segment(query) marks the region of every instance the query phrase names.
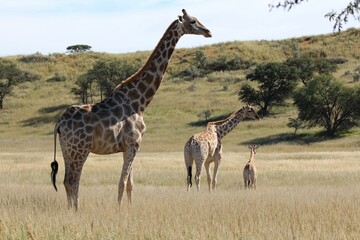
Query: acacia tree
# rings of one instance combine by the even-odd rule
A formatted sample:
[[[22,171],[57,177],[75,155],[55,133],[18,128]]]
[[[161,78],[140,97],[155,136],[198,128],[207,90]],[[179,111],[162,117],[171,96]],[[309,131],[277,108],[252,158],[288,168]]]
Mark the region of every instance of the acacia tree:
[[[82,52],[90,51],[92,47],[88,45],[82,44],[78,44],[76,45],[69,46],[65,49],[67,50],[71,53],[75,53]]]
[[[324,127],[326,131],[326,135],[330,137],[334,137],[338,131],[344,131],[349,129],[358,124],[360,115],[360,87],[352,88],[344,86],[331,75],[319,75],[312,80],[306,85],[294,92],[294,103],[297,107],[299,111],[298,115],[298,119],[301,120],[304,125],[310,128],[312,127],[319,126]]]
[[[256,105],[260,107],[259,113],[263,116],[268,115],[270,107],[278,105],[282,105],[286,99],[290,96],[296,85],[298,77],[296,69],[294,67],[290,67],[285,64],[272,62],[259,65],[254,71],[246,76],[248,80],[257,82],[257,86],[256,88],[247,83],[243,84],[238,94],[240,100]]]
[[[4,109],[3,108],[3,104],[5,97],[11,95],[14,86],[15,86],[26,81],[30,81],[34,80],[38,78],[38,76],[27,72],[24,72],[17,68],[17,67],[14,63],[4,60],[0,59],[0,110]]]
[[[329,19],[330,21],[334,21],[333,29],[334,31],[336,30],[340,31],[342,29],[344,22],[345,24],[347,23],[350,16],[352,16],[359,21],[360,21],[360,0],[353,0],[348,3],[340,12],[337,12],[333,10],[332,11],[325,14],[325,17]],[[305,1],[306,0],[284,0],[282,1],[281,1],[276,4],[269,4],[270,10],[274,8],[278,8],[281,7],[285,9],[290,10],[294,7],[293,6],[297,5]]]
[[[315,75],[315,73],[320,74],[326,74],[334,72],[337,70],[336,64],[332,63],[329,59],[323,58],[314,58],[304,57],[301,57],[297,58],[290,58],[285,61],[285,64],[296,68],[300,79],[303,83],[306,86],[307,82],[313,79]]]

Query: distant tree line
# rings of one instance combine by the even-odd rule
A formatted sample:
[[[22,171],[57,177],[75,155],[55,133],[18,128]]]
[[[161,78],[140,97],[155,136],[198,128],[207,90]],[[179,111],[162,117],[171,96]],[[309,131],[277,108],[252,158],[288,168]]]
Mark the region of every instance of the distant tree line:
[[[229,71],[241,69],[246,69],[250,72],[246,75],[247,81],[241,87],[238,93],[239,100],[258,106],[260,115],[266,117],[270,114],[273,107],[284,106],[287,100],[291,98],[298,111],[298,117],[289,119],[288,126],[297,129],[318,126],[323,127],[327,136],[332,137],[341,132],[347,131],[359,123],[360,111],[360,87],[348,88],[334,78],[332,74],[336,71],[337,65],[345,62],[322,57],[298,57],[290,58],[283,62],[270,62],[257,65],[250,61],[243,60],[238,57],[228,57],[220,56],[215,59],[208,59],[202,51],[197,51],[188,69],[172,73],[172,77],[176,76],[183,79],[193,79],[205,76],[215,71]],[[119,60],[108,59],[100,60],[86,73],[78,77],[72,92],[82,103],[89,103],[94,102],[94,97],[102,99],[110,94],[116,85],[136,72],[141,64],[131,64],[125,59]],[[208,119],[211,115],[211,110],[207,109],[197,115],[202,119]]]
[[[210,59],[201,51],[197,51],[187,70],[181,70],[177,72],[172,72],[172,75],[184,79],[203,77],[213,72],[220,71],[232,71],[240,69],[247,69],[246,82],[242,84],[238,92],[239,100],[258,106],[260,114],[265,117],[271,114],[273,107],[284,106],[290,98],[298,111],[298,116],[289,120],[288,126],[296,129],[319,126],[325,129],[325,134],[330,137],[346,131],[359,124],[360,114],[360,86],[355,84],[352,88],[345,86],[332,75],[337,69],[337,65],[347,61],[343,59],[330,59],[323,57],[303,57],[298,54],[294,57],[282,62],[270,62],[258,64],[236,57],[225,57],[221,55],[214,59]],[[115,59],[111,58],[98,60],[91,69],[77,78],[71,91],[81,102],[85,104],[100,100],[110,95],[115,87],[137,71],[140,66],[140,60],[131,62],[127,59]],[[40,77],[30,72],[20,70],[15,63],[0,58],[0,110],[3,110],[4,99],[11,95],[15,86],[24,82],[36,80]],[[19,58],[19,62],[41,62],[50,60],[35,54],[27,57]],[[50,82],[64,81],[66,77],[57,74],[46,80]],[[207,109],[199,114],[198,117],[207,120],[211,115],[211,110]],[[354,83],[359,82],[357,78],[360,74],[360,67],[356,67],[354,75]]]

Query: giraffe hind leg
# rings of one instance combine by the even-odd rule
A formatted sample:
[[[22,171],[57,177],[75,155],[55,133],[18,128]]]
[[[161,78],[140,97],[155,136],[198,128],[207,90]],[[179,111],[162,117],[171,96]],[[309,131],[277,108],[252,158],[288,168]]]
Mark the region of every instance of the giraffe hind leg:
[[[132,169],[132,168],[131,166],[130,172],[128,178],[128,180],[126,184],[126,189],[128,200],[128,201],[131,205],[132,201],[132,196],[131,192],[132,194],[133,184]]]
[[[210,171],[210,162],[205,162],[205,168],[207,176],[207,180],[208,186],[209,191],[211,191],[211,185],[212,179]]]
[[[189,190],[192,186],[192,166],[188,166],[190,167],[187,167],[188,176],[187,177],[187,191],[189,191]]]
[[[62,154],[64,155],[65,165],[65,170],[64,185],[66,190],[68,203],[68,208],[74,207],[77,211],[78,207],[79,187],[81,174],[83,166],[86,160],[89,153],[87,151],[87,153],[79,155],[75,158],[76,160],[71,159],[68,154]]]
[[[126,187],[126,189],[129,202],[131,202],[131,194],[133,186],[132,177],[132,164],[140,144],[136,143],[130,146],[129,146],[123,154],[123,157],[124,161],[120,178],[118,188],[118,202],[121,206],[122,198]]]

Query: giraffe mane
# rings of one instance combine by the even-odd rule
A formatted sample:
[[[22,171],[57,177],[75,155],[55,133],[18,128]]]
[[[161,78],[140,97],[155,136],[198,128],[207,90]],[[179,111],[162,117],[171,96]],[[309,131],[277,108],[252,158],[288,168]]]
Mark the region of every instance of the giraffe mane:
[[[157,52],[156,50],[158,49],[168,33],[175,25],[179,23],[179,20],[174,20],[169,26],[159,41],[151,54],[144,65],[135,73],[131,76],[124,80],[114,88],[116,89],[120,88],[134,81],[140,77],[143,72],[147,70],[147,66],[148,66],[155,56]]]
[[[220,125],[228,121],[229,120],[234,118],[243,108],[242,108],[239,110],[234,112],[229,116],[225,119],[211,122],[208,122],[207,126],[208,124],[208,126],[211,125]]]

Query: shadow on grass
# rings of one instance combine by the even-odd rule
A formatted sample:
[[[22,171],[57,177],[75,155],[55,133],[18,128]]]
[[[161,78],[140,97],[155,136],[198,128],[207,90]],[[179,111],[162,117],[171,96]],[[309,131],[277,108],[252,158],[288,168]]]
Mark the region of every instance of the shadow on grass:
[[[204,127],[208,124],[206,123],[213,122],[223,120],[229,117],[232,113],[233,112],[226,114],[225,114],[218,116],[210,118],[206,120],[193,121],[193,122],[188,123],[189,126],[194,127],[199,127],[203,126]],[[241,120],[243,121],[254,121],[251,119],[246,119],[248,118]]]
[[[269,145],[281,143],[286,143],[284,142],[303,145],[308,145],[314,143],[319,142],[336,139],[336,138],[340,138],[339,136],[334,138],[331,138],[325,135],[325,134],[321,132],[319,133],[311,134],[301,133],[303,134],[288,133],[284,133],[271,135],[264,137],[253,139],[249,141],[242,142],[241,144],[250,144]]]
[[[37,111],[43,115],[39,117],[35,117],[31,118],[21,121],[22,126],[27,127],[38,127],[44,125],[44,124],[55,123],[62,113],[67,109],[69,105],[66,105],[62,104],[62,105],[50,107],[43,108]]]
[[[51,113],[60,111],[64,112],[69,106],[70,105],[64,104],[61,105],[49,107],[46,107],[39,110],[40,113]]]

